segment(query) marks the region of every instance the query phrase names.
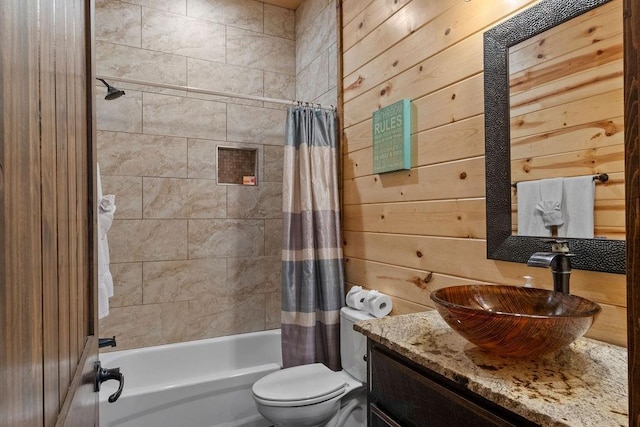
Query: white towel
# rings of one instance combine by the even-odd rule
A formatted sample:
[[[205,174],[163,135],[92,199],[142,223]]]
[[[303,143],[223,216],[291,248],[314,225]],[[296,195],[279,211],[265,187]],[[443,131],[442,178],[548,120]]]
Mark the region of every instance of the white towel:
[[[109,195],[103,196],[99,166],[97,166],[97,187],[98,199],[97,214],[98,240],[97,244],[98,248],[98,318],[105,318],[109,313],[109,298],[113,296],[114,291],[113,286],[113,280],[109,268],[110,263],[107,233],[111,227],[116,209],[114,195]]]
[[[538,236],[547,237],[551,236],[551,230],[545,227],[541,212],[536,208],[540,200],[540,181],[527,181],[517,183],[517,209],[518,229],[517,234],[521,236]]]
[[[564,179],[563,187],[563,200],[562,207],[564,219],[564,224],[558,227],[558,237],[583,238],[594,238],[594,212],[595,190],[595,184],[592,176],[586,176],[567,178]]]
[[[563,215],[561,210],[563,191],[563,178],[553,178],[549,179],[544,179],[540,181],[540,200],[535,208],[541,212],[544,225],[550,229],[554,226],[558,226],[563,224]]]

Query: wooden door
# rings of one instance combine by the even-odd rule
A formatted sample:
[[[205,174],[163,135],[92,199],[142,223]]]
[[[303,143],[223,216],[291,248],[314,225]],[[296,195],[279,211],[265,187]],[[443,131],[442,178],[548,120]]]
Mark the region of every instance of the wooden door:
[[[625,146],[626,196],[627,274],[628,353],[629,401],[629,426],[640,426],[640,3],[636,0],[624,0],[625,92]]]
[[[94,240],[93,178],[94,150],[91,107],[93,82],[88,79],[91,74],[91,2],[83,0],[1,0],[0,6],[0,227],[0,426],[97,426],[97,395],[92,388],[97,357],[95,285],[96,279]]]

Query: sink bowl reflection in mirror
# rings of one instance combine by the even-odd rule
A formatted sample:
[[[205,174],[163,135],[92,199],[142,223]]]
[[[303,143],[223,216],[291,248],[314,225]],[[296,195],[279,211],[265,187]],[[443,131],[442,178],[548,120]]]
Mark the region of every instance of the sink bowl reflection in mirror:
[[[499,285],[465,285],[445,288],[434,291],[430,296],[443,319],[458,333],[474,344],[488,351],[506,356],[525,357],[548,353],[568,345],[586,333],[593,323],[601,310],[599,305],[578,296],[541,289]]]

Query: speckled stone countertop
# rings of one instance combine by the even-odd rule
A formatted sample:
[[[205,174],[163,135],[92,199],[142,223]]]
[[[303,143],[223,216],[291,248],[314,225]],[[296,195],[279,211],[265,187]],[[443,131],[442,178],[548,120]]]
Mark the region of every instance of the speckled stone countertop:
[[[354,328],[374,341],[427,368],[459,383],[467,383],[467,388],[479,395],[534,422],[547,426],[611,427],[628,425],[627,353],[625,348],[585,338],[581,338],[569,346],[556,352],[534,358],[509,358],[491,354],[480,349],[460,336],[447,325],[436,311],[425,312],[357,322]]]

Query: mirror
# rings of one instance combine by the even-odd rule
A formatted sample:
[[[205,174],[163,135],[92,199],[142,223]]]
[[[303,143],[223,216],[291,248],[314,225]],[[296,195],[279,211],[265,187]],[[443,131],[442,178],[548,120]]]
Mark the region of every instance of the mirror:
[[[607,153],[609,141],[595,148],[589,140],[580,146],[577,135],[591,124],[602,121],[605,134],[619,134],[614,138],[599,138],[608,141],[622,138],[622,129],[606,130],[607,125],[616,127],[617,115],[599,103],[565,116],[566,107],[551,115],[543,125],[547,127],[537,132],[525,132],[542,123],[539,112],[532,112],[531,106],[545,110],[544,102],[557,102],[560,87],[566,92],[580,92],[586,87],[605,85],[613,80],[604,77],[611,73],[611,63],[601,65],[596,58],[610,56],[615,49],[607,49],[608,40],[594,36],[600,27],[588,24],[592,15],[605,15],[609,10],[598,8],[607,3],[620,3],[620,0],[544,0],[486,32],[484,38],[487,237],[487,258],[524,263],[533,252],[550,250],[545,237],[516,235],[513,183],[547,178],[606,173],[610,167],[622,190],[622,204],[624,200],[624,172],[619,173],[620,161],[615,167],[594,157],[593,153]],[[614,238],[623,234],[600,232],[605,228],[596,226],[596,238],[566,238],[575,257],[572,261],[573,268],[624,274],[625,270],[625,241]],[[553,68],[553,62],[528,70],[520,66],[524,57],[533,62],[549,60],[547,52],[554,52],[556,45],[542,47],[550,33],[555,33],[560,46],[569,43],[571,31],[556,28],[566,23],[567,27],[595,33],[584,49],[595,52],[596,56],[585,54],[565,63],[560,60]],[[544,74],[551,78],[534,89],[529,83],[532,76],[538,78]],[[554,74],[566,74],[567,70],[578,73],[583,83],[568,84],[568,77],[573,83],[577,78],[565,75],[555,79]],[[575,132],[572,136],[564,139],[571,147],[564,147],[560,137]],[[585,108],[585,100],[569,100]],[[535,92],[546,86],[547,96]],[[623,164],[624,154],[620,150],[619,157]],[[596,194],[602,193],[602,188],[596,188]],[[527,49],[531,50],[525,55],[519,55]],[[568,50],[580,50],[579,45]],[[605,114],[595,119],[594,114]],[[573,87],[576,91],[564,90]]]

